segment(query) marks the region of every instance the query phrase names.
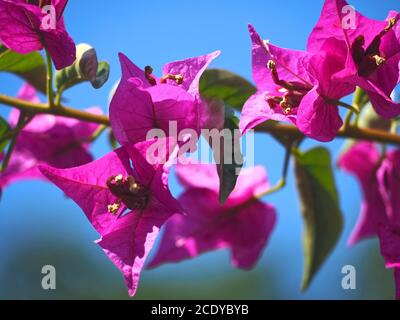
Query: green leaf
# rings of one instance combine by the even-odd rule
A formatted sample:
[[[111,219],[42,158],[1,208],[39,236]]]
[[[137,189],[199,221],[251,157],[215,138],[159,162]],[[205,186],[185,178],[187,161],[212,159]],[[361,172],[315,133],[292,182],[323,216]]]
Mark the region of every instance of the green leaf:
[[[35,69],[22,73],[17,73],[18,77],[19,76],[31,85],[36,89],[45,94],[47,89],[46,76],[47,78],[47,71],[45,65],[43,65]]]
[[[217,167],[220,185],[219,192],[219,200],[221,204],[225,202],[235,187],[238,176],[243,165],[243,159],[240,148],[240,139],[241,135],[238,126],[239,120],[228,107],[224,107],[223,103],[214,100],[212,104],[209,100],[209,106],[212,105],[220,110],[212,110],[218,118],[222,116],[223,126],[222,130],[216,129],[216,128],[209,131],[210,135],[206,136],[203,132],[205,140],[210,144]]]
[[[230,194],[234,189],[243,164],[243,159],[240,148],[240,135],[238,135],[239,131],[238,127],[239,123],[239,119],[232,114],[225,118],[224,129],[230,131],[233,139],[229,153],[228,158],[233,160],[227,163],[224,154],[226,153],[222,153],[222,159],[221,164],[217,165],[217,169],[220,181],[219,198],[220,203],[222,204],[226,201]]]
[[[30,71],[44,64],[43,58],[39,52],[33,52],[28,54],[22,55],[17,53],[10,50],[5,50],[0,56],[0,70],[3,71],[13,72],[13,73]]]
[[[65,90],[80,83],[88,81],[92,84],[93,87],[97,89],[103,86],[108,79],[109,75],[109,65],[106,61],[98,62],[96,51],[90,46],[86,44],[79,44],[77,47],[77,60],[70,66],[61,70],[56,71],[55,76],[55,85],[58,90]]]
[[[250,96],[256,92],[256,88],[248,81],[242,77],[228,71],[219,69],[209,69],[204,72],[200,81],[200,93],[203,99],[208,102],[208,106],[214,122],[211,127],[218,128],[222,127],[218,137],[213,137],[217,140],[217,145],[214,146],[215,141],[212,141],[209,137],[205,137],[208,141],[212,148],[217,167],[220,182],[219,199],[220,203],[224,203],[235,187],[239,173],[243,165],[243,159],[240,148],[240,132],[238,128],[239,119],[235,116],[231,107],[241,111],[243,105]]]
[[[343,221],[341,212],[332,169],[330,153],[326,148],[318,147],[303,153],[296,155],[295,170],[298,189],[300,195],[303,218],[305,226],[303,237],[303,243],[305,264],[302,285],[302,291],[307,288],[315,275],[336,245],[342,231],[343,225]]]
[[[0,71],[5,72],[9,72],[15,74],[31,84],[37,89],[43,92],[47,91],[46,90],[46,69],[44,60],[42,56],[39,52],[34,52],[27,54],[23,55],[12,51],[0,45]]]
[[[256,92],[256,88],[248,81],[242,77],[226,70],[218,69],[208,69],[203,74],[200,81],[200,93],[202,97],[206,99],[217,98],[223,101],[227,105],[232,107],[240,111],[248,98]]]
[[[0,138],[2,138],[4,134],[8,132],[10,129],[9,125],[7,121],[1,117],[0,118]],[[0,154],[2,153],[8,143],[8,140],[4,141],[5,142],[0,143]]]

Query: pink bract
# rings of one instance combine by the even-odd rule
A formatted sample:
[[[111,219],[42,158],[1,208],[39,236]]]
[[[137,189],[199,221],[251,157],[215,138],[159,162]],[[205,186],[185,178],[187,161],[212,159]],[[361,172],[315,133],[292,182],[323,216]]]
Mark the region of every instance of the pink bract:
[[[179,200],[187,215],[175,215],[168,222],[157,253],[148,267],[154,267],[164,263],[179,261],[197,256],[208,251],[226,248],[230,249],[232,257],[232,264],[238,268],[249,269],[255,265],[268,241],[276,221],[276,213],[273,207],[254,198],[256,194],[269,188],[265,171],[261,166],[250,169],[244,169],[238,179],[236,187],[224,205],[220,205],[218,199],[218,176],[214,165],[192,163],[187,165],[177,164],[177,174],[179,179],[187,189],[180,197]]]
[[[335,81],[340,81],[359,86],[367,92],[374,108],[379,115],[386,118],[392,118],[400,115],[400,104],[393,101],[389,96],[400,81],[400,14],[392,10],[385,21],[374,20],[366,17],[355,10],[354,15],[354,21],[348,21],[350,10],[354,10],[343,0],[326,0],[320,18],[308,40],[307,50],[311,52],[318,52],[322,51],[334,53],[341,53],[343,59],[346,59],[346,65],[344,69],[334,76]],[[336,46],[326,46],[325,42],[333,38],[336,42]],[[348,26],[349,22],[354,24]]]
[[[56,69],[62,69],[72,64],[76,58],[76,49],[73,41],[66,31],[63,18],[63,14],[67,1],[65,0],[54,0],[48,1],[45,3],[54,6],[56,15],[55,20],[55,28],[44,28],[42,24],[43,19],[49,14],[36,4],[29,4],[25,1],[21,0],[16,1],[6,0],[0,0],[0,41],[8,48],[21,54],[25,54],[45,48],[48,50],[54,62]]]
[[[37,167],[40,164],[46,164],[60,168],[65,168],[77,166],[92,161],[92,156],[89,151],[90,139],[99,126],[98,124],[90,123],[58,116],[48,115],[36,115],[26,127],[20,131],[8,166],[6,170],[0,174],[0,189],[14,182],[25,179],[39,178],[43,178]],[[34,88],[26,83],[20,90],[18,94],[18,98],[34,102],[39,101]],[[9,123],[13,128],[17,123],[20,112],[15,108],[10,114],[9,119]],[[86,110],[89,112],[97,114],[102,114],[101,108],[93,107]]]
[[[249,26],[252,43],[253,78],[257,86],[258,91],[244,105],[240,121],[240,128],[243,133],[268,120],[285,121],[295,124],[301,132],[310,137],[323,142],[331,141],[336,135],[342,124],[338,109],[334,101],[338,100],[354,91],[354,86],[332,81],[331,77],[337,72],[343,69],[345,61],[339,55],[325,52],[313,53],[279,48],[261,39],[253,27]]]
[[[190,129],[199,134],[201,129],[205,125],[204,121],[207,113],[207,106],[201,99],[199,93],[199,80],[201,75],[214,58],[219,55],[219,50],[207,55],[170,63],[164,66],[162,78],[158,78],[150,72],[141,69],[134,64],[123,54],[119,54],[122,71],[122,77],[110,105],[110,118],[115,136],[121,145],[133,144],[145,140],[150,129],[161,129],[168,136],[174,134],[169,130],[171,121],[176,121],[178,134],[184,130]]]
[[[134,295],[137,289],[141,270],[148,254],[162,225],[171,215],[182,212],[180,205],[171,195],[167,185],[167,181],[170,164],[162,161],[149,163],[146,154],[149,147],[155,141],[147,141],[128,148],[124,147],[117,149],[98,160],[79,167],[68,169],[58,169],[47,166],[41,166],[42,173],[80,206],[95,229],[100,233],[101,237],[97,242],[115,265],[119,268],[123,275],[130,295]]]
[[[380,241],[381,253],[385,260],[386,268],[395,268],[397,292],[397,297],[399,297],[400,284],[398,280],[398,274],[400,267],[400,184],[400,150],[389,151],[383,161],[380,154],[373,143],[367,142],[359,142],[350,148],[346,153],[342,155],[339,161],[339,166],[343,169],[353,174],[358,178],[363,190],[363,201],[361,207],[361,211],[358,222],[348,243],[353,244],[367,237],[378,236]]]

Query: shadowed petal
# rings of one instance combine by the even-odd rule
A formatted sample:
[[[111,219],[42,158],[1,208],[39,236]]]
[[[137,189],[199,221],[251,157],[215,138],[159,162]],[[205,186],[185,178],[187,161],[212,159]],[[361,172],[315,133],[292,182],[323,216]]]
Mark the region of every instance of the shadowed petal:
[[[378,184],[379,186],[379,190],[385,205],[387,218],[391,223],[396,224],[400,224],[400,150],[396,150],[388,153],[382,163],[377,173]]]
[[[36,166],[43,163],[58,168],[66,168],[78,166],[89,162],[93,159],[89,151],[89,147],[92,136],[99,126],[98,124],[58,116],[44,115],[36,115],[27,126],[22,129],[19,134],[8,166],[6,170],[0,174],[0,186],[4,187],[14,182],[25,179],[44,178]],[[25,84],[19,92],[19,97],[33,100],[37,99],[35,90],[30,86]],[[18,120],[20,114],[19,110],[15,109],[10,113],[10,125],[15,126]],[[89,112],[101,114],[101,109],[95,107],[85,110]]]
[[[178,163],[175,170],[178,179],[182,185],[189,189],[194,188],[206,189],[219,193],[219,180],[215,164],[203,164],[190,160],[191,162],[186,164]],[[266,191],[270,187],[265,169],[261,166],[257,166],[255,167],[242,169],[237,181],[235,188],[229,197],[228,205],[230,206],[245,202],[260,193]]]
[[[379,224],[386,219],[385,214],[385,208],[384,203],[379,191],[378,182],[375,174],[376,166],[379,160],[380,155],[374,144],[369,142],[360,142],[355,145],[349,150],[341,156],[338,163],[340,168],[356,176],[363,190],[363,198],[359,217],[355,227],[348,241],[349,245],[353,245],[358,242],[366,238],[377,235]]]
[[[67,32],[63,26],[62,27],[58,26],[56,30],[44,30],[41,32],[43,39],[44,45],[48,50],[53,61],[56,69],[60,70],[69,66],[75,62],[76,58],[76,47],[74,42]]]
[[[380,245],[381,253],[385,260],[386,268],[400,268],[400,224],[396,225],[392,224],[382,224],[379,229],[378,234],[380,241]]]
[[[218,202],[218,194],[212,191],[203,189],[189,189],[179,199],[188,216],[176,215],[169,220],[158,251],[154,259],[149,266],[151,268],[167,262],[177,262],[188,258],[192,258],[207,251],[225,248],[231,249],[233,265],[239,268],[248,269],[252,268],[259,258],[263,249],[267,243],[275,222],[275,211],[271,206],[255,201],[242,208],[232,209],[224,211]]]

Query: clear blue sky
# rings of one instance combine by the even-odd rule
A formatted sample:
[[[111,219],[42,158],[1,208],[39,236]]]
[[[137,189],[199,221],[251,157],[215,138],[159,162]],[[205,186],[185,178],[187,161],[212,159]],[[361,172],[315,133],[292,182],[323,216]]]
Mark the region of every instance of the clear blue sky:
[[[165,62],[204,54],[219,49],[223,53],[211,66],[232,70],[251,80],[250,43],[247,28],[247,23],[252,23],[264,38],[279,46],[304,50],[308,35],[318,18],[323,0],[255,1],[210,0],[196,1],[119,1],[71,0],[65,14],[67,28],[76,43],[86,42],[95,47],[99,58],[111,64],[110,80],[101,90],[95,90],[86,84],[67,91],[68,104],[80,108],[98,105],[106,112],[108,107],[108,93],[120,76],[117,52],[123,52],[140,66],[152,65],[157,74]],[[169,265],[153,271],[144,271],[138,297],[170,297],[321,298],[390,297],[394,294],[390,272],[385,272],[378,254],[377,241],[369,241],[349,250],[345,243],[359,210],[360,194],[355,180],[337,171],[337,180],[346,226],[339,245],[318,275],[307,293],[300,295],[299,290],[302,268],[301,233],[302,228],[297,196],[291,173],[289,185],[284,191],[265,200],[274,203],[278,211],[278,224],[270,242],[255,270],[248,273],[234,270],[230,265],[226,251],[208,254],[196,260],[177,265]],[[61,192],[50,184],[35,181],[18,183],[6,189],[0,203],[0,297],[108,297],[125,296],[122,277],[93,242],[98,237],[75,204],[65,199]],[[256,163],[265,165],[273,184],[278,179],[283,151],[269,137],[261,135],[256,137]],[[377,19],[384,19],[390,9],[400,10],[399,0],[352,0],[351,4],[364,14]],[[40,282],[40,265],[53,264],[57,267],[60,283],[56,293],[43,292],[38,289]],[[354,264],[359,272],[358,290],[347,292],[340,288],[341,267],[346,264]],[[15,96],[21,82],[18,78],[0,73],[0,92]],[[100,139],[93,148],[96,158],[109,151],[104,139]],[[329,149],[337,150],[342,142],[329,143]],[[175,193],[180,191],[173,177],[171,183]],[[0,107],[0,115],[7,115],[6,107]],[[221,294],[217,287],[229,288]],[[307,141],[306,147],[314,144]]]

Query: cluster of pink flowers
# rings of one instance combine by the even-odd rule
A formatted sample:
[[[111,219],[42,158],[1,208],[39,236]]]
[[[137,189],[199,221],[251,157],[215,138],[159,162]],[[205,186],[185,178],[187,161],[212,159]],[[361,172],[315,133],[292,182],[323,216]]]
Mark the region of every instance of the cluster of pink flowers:
[[[375,21],[355,12],[355,25],[349,28],[343,23],[344,14],[342,8],[349,5],[343,0],[326,0],[319,20],[309,38],[306,51],[299,51],[280,48],[262,40],[253,27],[249,26],[252,41],[253,75],[258,91],[244,105],[240,125],[242,131],[244,132],[267,120],[287,121],[293,123],[307,136],[326,143],[334,139],[343,122],[339,114],[337,104],[338,100],[352,93],[357,85],[366,91],[377,113],[381,116],[388,119],[396,117],[400,114],[400,104],[393,101],[390,95],[399,82],[400,42],[399,13],[391,11],[385,21]]]
[[[178,130],[191,129],[198,133],[211,123],[208,105],[199,94],[199,79],[210,63],[219,55],[218,51],[209,54],[164,65],[161,77],[154,76],[151,66],[141,69],[120,53],[122,76],[110,105],[110,119],[112,130],[121,147],[94,161],[88,150],[90,139],[99,126],[52,115],[37,115],[20,133],[7,170],[0,174],[0,189],[21,178],[47,178],[78,204],[101,237],[97,242],[123,274],[130,295],[135,295],[141,271],[162,226],[166,225],[158,250],[148,267],[195,257],[207,251],[227,248],[231,250],[233,266],[245,269],[252,268],[258,260],[270,237],[276,221],[276,212],[274,207],[259,200],[257,196],[270,188],[265,170],[261,167],[250,168],[238,178],[235,188],[223,205],[218,202],[219,184],[216,166],[192,162],[175,166],[177,175],[186,191],[176,200],[168,188],[168,175],[179,153],[180,144],[171,137],[162,138],[162,149],[150,159],[148,151],[158,140],[146,140],[147,132],[155,127],[168,132],[170,121],[177,121]],[[260,38],[253,26],[249,26],[252,48],[252,70],[257,92],[248,99],[243,108],[239,126],[243,134],[267,120],[286,121],[295,125],[304,135],[322,142],[333,141],[343,124],[338,108],[338,100],[354,92],[357,86],[364,89],[376,111],[382,117],[391,119],[400,115],[400,105],[389,96],[400,81],[400,14],[391,11],[385,21],[374,21],[355,12],[356,24],[354,28],[344,27],[342,8],[348,4],[343,0],[326,0],[320,19],[311,34],[305,51],[282,49]],[[356,176],[360,180],[365,197],[359,221],[350,239],[351,244],[370,236],[378,235],[387,267],[395,269],[398,299],[400,296],[400,174],[400,150],[389,151],[383,159],[373,143],[358,142],[340,158],[340,167]],[[58,70],[71,65],[75,59],[75,45],[65,29],[63,15],[67,1],[58,0],[46,1],[0,0],[0,41],[8,48],[22,54],[46,48]],[[42,7],[45,3],[54,5],[57,15],[56,28],[48,30],[41,27]],[[26,84],[18,95],[22,100],[38,101],[33,88]],[[12,111],[9,121],[12,128],[17,124],[18,111]],[[91,108],[88,112],[99,113],[98,108]]]

